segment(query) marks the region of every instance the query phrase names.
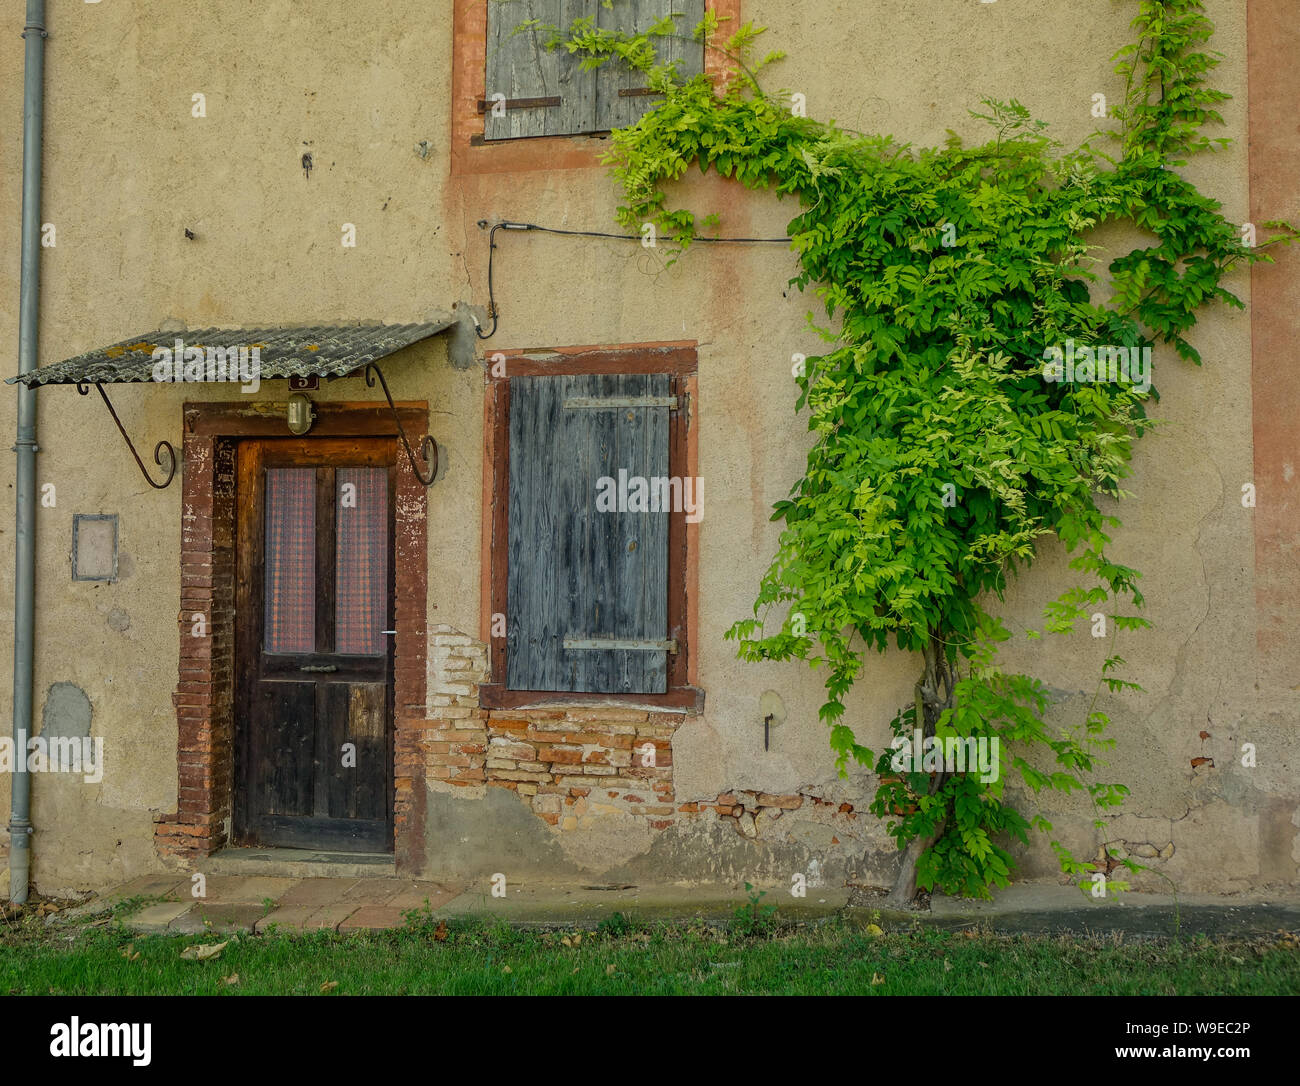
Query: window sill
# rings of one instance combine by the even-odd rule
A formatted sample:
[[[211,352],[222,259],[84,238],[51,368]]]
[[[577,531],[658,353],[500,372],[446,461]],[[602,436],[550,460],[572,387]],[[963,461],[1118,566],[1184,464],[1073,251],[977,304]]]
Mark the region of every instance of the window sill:
[[[489,140],[485,138],[480,125],[477,130],[459,133],[462,142],[454,142],[451,151],[451,170],[453,175],[493,174],[603,168],[602,157],[611,145],[608,136],[590,135],[548,135]]]
[[[594,142],[607,146],[611,134],[608,130],[599,132],[570,133],[524,136],[494,139],[489,139],[480,132],[470,137],[470,147],[489,147],[523,146],[531,144],[541,144],[545,141],[572,141],[572,146],[577,149],[591,151],[600,151],[606,148],[602,146],[594,148],[589,145]]]
[[[654,712],[677,711],[692,714],[702,713],[706,693],[701,689],[689,686],[672,688],[664,694],[581,694],[562,692],[541,692],[508,690],[504,684],[485,684],[480,687],[480,707],[484,709],[574,709],[611,708],[642,709]]]

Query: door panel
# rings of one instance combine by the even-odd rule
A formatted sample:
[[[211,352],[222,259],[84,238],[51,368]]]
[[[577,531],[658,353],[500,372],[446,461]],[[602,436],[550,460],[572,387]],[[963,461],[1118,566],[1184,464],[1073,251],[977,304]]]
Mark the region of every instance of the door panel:
[[[381,684],[351,684],[335,683],[326,686],[327,718],[330,724],[330,749],[341,749],[346,742],[355,745],[357,766],[363,766],[382,761],[385,749],[387,713],[387,688]],[[343,767],[341,759],[332,762],[332,771],[328,776],[328,813],[335,817],[376,820],[384,818],[384,789],[367,787],[365,777]]]
[[[255,737],[257,756],[268,772],[264,775],[261,802],[267,815],[312,815],[313,765],[316,751],[314,730],[301,727],[301,722],[315,719],[316,683],[292,682],[258,683],[258,703],[255,717],[260,726]]]
[[[392,555],[395,443],[390,439],[286,439],[241,442],[238,461],[238,580],[236,598],[235,838],[239,843],[354,851],[391,851],[393,823],[392,696]]]

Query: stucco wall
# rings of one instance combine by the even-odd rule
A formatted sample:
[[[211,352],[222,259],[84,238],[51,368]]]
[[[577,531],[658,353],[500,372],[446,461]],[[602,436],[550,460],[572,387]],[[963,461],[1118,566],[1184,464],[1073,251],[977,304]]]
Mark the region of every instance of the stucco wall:
[[[44,221],[56,224],[58,247],[42,250],[41,362],[51,362],[178,318],[190,327],[368,318],[409,323],[460,301],[486,305],[486,239],[477,220],[515,219],[566,228],[610,229],[618,197],[602,168],[452,173],[450,161],[453,42],[450,11],[415,0],[317,0],[313,3],[49,0]],[[818,676],[799,665],[743,665],[721,635],[749,609],[777,536],[768,511],[799,475],[808,438],[795,414],[790,355],[819,350],[803,319],[813,300],[788,289],[795,258],[780,246],[699,248],[670,270],[627,242],[500,234],[496,272],[500,327],[487,349],[696,340],[699,345],[698,446],[706,514],[698,529],[698,667],[707,707],[673,734],[673,783],[678,804],[740,790],[786,795],[807,788],[867,803],[870,775],[837,782],[817,709],[823,699]],[[1121,650],[1146,693],[1116,700],[1114,774],[1134,791],[1114,838],[1174,851],[1150,862],[1188,892],[1297,884],[1296,691],[1256,680],[1253,517],[1238,498],[1252,475],[1250,312],[1211,311],[1196,331],[1204,368],[1157,356],[1162,428],[1139,446],[1114,556],[1141,569],[1153,632],[1125,636]],[[156,868],[152,813],[174,809],[178,492],[147,489],[99,401],[56,387],[39,393],[39,481],[56,485],[57,505],[38,512],[37,711],[52,683],[73,682],[88,694],[107,755],[103,784],[35,780],[35,878],[43,891],[94,886]],[[967,114],[983,93],[1022,101],[1068,145],[1093,130],[1092,94],[1121,95],[1107,58],[1128,40],[1129,5],[1055,0],[886,0],[866,6],[849,0],[744,0],[744,16],[770,27],[771,44],[790,53],[770,79],[807,96],[809,113],[921,145],[980,130]],[[395,358],[387,371],[395,399],[426,400],[448,467],[429,493],[429,625],[481,637],[483,370],[453,368],[439,342]],[[562,854],[581,868],[703,879],[809,863],[886,879],[892,846],[868,815],[823,832],[820,813],[790,813],[757,845],[702,818],[652,850],[644,831],[570,830]],[[1245,2],[1212,0],[1233,149],[1190,170],[1234,220],[1248,217]],[[8,257],[0,267],[0,341],[16,344],[22,41],[0,34],[0,231]],[[1096,684],[1105,649],[1086,633],[1007,653],[1062,693],[1060,721],[1081,716]],[[67,561],[74,512],[121,513],[122,578],[113,585],[73,584]],[[861,739],[877,746],[915,678],[916,662],[894,654],[872,660],[849,709]],[[722,213],[725,234],[780,236],[795,207],[698,176],[680,198]],[[163,436],[179,444],[180,402],[231,394],[122,386],[111,390],[124,424],[142,449]],[[430,785],[452,825],[494,825],[526,813],[516,798]],[[1067,582],[1064,559],[1052,547],[1009,598],[1008,614],[1026,625]],[[1095,851],[1090,811],[1054,798],[1044,808],[1079,852]],[[778,690],[789,714],[765,754],[759,696]],[[1041,840],[1027,855],[1023,875],[1051,877],[1055,865]],[[13,578],[0,578],[0,639],[10,644]],[[364,399],[374,395],[355,379],[322,390],[319,398]],[[0,397],[0,431],[13,432],[13,396]],[[1241,743],[1257,744],[1258,768],[1240,766]],[[525,835],[564,834],[529,815]],[[341,224],[357,225],[357,247],[340,246]],[[205,93],[207,118],[191,117],[192,94]],[[12,502],[0,509],[0,529],[12,539]],[[0,676],[7,728],[10,669]],[[1247,276],[1229,284],[1248,298]]]

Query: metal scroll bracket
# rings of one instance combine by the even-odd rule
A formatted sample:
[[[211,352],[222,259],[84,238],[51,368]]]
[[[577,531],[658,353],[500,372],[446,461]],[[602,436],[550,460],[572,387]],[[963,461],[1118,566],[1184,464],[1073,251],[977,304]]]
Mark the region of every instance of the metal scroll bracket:
[[[426,488],[432,485],[437,473],[438,465],[438,447],[433,438],[427,435],[424,437],[421,448],[421,456],[427,466],[427,473],[421,470],[417,465],[414,454],[408,440],[386,382],[380,369],[373,363],[368,363],[365,368],[365,380],[367,387],[373,388],[377,376],[392,413],[413,474]]]
[[[160,482],[154,481],[128,435],[101,384],[95,382],[95,387],[103,400],[147,483],[155,489],[165,489],[171,482],[176,472],[177,458],[173,446],[165,440],[160,441],[155,445],[154,456],[155,462],[160,468],[164,467],[163,451],[166,450],[165,478]],[[78,383],[76,387],[79,394],[88,396],[89,388],[84,383]]]

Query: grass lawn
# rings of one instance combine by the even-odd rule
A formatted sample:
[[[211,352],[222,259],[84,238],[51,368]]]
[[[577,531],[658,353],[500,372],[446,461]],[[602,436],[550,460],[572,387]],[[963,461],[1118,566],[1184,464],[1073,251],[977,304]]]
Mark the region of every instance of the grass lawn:
[[[922,929],[874,934],[840,920],[796,928],[740,921],[730,930],[636,925],[620,917],[587,934],[520,931],[466,921],[442,927],[413,915],[409,927],[388,932],[239,935],[211,960],[184,960],[184,948],[223,941],[228,936],[136,936],[115,919],[96,927],[46,926],[37,918],[0,927],[0,994],[536,994],[607,995],[638,994],[1221,995],[1300,994],[1300,943],[1292,934],[1248,941],[1210,941],[1202,937],[1156,942],[948,933]]]

